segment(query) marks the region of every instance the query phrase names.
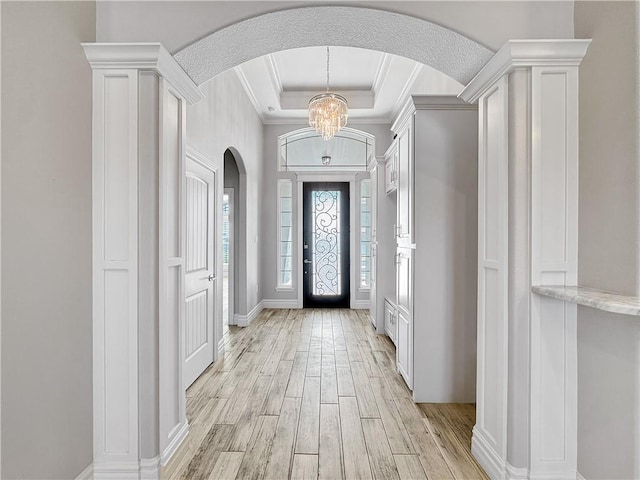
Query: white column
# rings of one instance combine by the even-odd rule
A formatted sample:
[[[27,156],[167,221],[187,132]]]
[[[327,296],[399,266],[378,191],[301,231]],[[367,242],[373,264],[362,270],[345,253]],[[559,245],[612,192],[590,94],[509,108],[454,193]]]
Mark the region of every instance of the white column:
[[[478,419],[473,438],[474,453],[491,476],[497,478],[522,478],[575,479],[577,456],[577,397],[576,306],[544,299],[531,293],[531,286],[538,284],[573,285],[577,280],[578,133],[578,67],[589,45],[590,40],[519,40],[508,42],[467,86],[460,96],[470,102],[480,101],[480,172],[478,348]],[[498,278],[490,282],[486,274],[493,251],[485,240],[495,236],[503,239],[497,258]]]
[[[182,186],[184,155],[184,113],[186,101],[195,102],[203,95],[160,44],[84,44],[85,53],[93,69],[93,274],[94,478],[157,478],[162,453],[182,439],[187,431],[183,391],[181,387],[180,322],[182,315]]]

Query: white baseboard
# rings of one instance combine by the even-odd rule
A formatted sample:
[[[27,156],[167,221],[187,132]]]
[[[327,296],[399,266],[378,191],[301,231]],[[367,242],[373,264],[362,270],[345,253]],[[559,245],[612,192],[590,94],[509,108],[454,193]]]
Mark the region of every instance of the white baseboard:
[[[220,339],[218,343],[217,357],[215,358],[219,359],[223,357],[225,352],[225,347],[224,340],[222,339]]]
[[[586,480],[584,476],[579,472],[576,472],[576,480]]]
[[[299,308],[297,299],[266,299],[262,301],[263,308],[282,309],[295,309]]]
[[[370,300],[354,300],[354,301],[351,306],[352,309],[369,309],[370,307]]]
[[[261,301],[246,315],[234,315],[236,321],[236,325],[241,327],[245,327],[249,325],[260,313],[263,309],[263,301]]]
[[[186,421],[173,437],[168,445],[160,455],[160,465],[166,465],[173,455],[175,453],[189,433],[189,425]]]
[[[122,463],[111,462],[103,464],[94,463],[93,470],[93,480],[130,480],[133,478],[138,478],[139,476],[140,467],[139,462],[126,462]]]
[[[150,459],[140,459],[140,474],[139,476],[140,480],[160,480],[161,466],[160,455]]]
[[[93,463],[91,463],[74,479],[77,480],[93,480],[94,476],[93,475]]]
[[[472,454],[491,479],[501,479],[505,478],[505,460],[501,458],[486,441],[483,436],[480,429],[474,426],[473,430],[471,450]]]
[[[557,471],[555,472],[546,472],[540,473],[530,472],[529,480],[573,480],[578,478],[578,471]]]
[[[511,480],[529,480],[529,472],[528,468],[514,467],[507,462],[505,470],[505,474],[506,479]]]

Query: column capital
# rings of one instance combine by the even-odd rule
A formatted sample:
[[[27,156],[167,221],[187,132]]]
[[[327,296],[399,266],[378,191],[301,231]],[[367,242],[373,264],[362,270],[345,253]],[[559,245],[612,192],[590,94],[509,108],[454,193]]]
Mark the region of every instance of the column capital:
[[[591,42],[591,39],[546,39],[534,40],[527,39],[523,40],[509,40],[489,61],[468,84],[458,96],[469,103],[475,103],[498,79],[517,68],[539,66],[579,66]]]
[[[176,89],[177,93],[191,104],[197,103],[205,97],[203,93],[172,56],[160,43],[81,43],[87,58],[93,70],[102,69],[130,69],[154,71],[164,78]]]

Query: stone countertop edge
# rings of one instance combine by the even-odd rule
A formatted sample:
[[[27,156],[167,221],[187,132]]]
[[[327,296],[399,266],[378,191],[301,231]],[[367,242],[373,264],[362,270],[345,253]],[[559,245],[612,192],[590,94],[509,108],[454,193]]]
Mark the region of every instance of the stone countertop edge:
[[[621,294],[593,288],[578,286],[532,286],[532,292],[540,295],[570,302],[604,311],[621,314],[636,316],[640,316],[640,297]]]

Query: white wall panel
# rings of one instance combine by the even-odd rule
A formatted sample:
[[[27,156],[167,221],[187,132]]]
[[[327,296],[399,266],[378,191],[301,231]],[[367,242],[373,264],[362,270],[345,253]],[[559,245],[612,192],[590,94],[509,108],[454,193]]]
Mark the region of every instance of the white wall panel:
[[[472,450],[484,467],[492,476],[501,476],[506,462],[507,355],[508,343],[507,333],[508,227],[508,185],[507,112],[508,86],[505,76],[479,100],[479,121],[478,208],[478,352],[477,379],[477,420],[473,435]]]
[[[531,276],[533,285],[575,285],[577,281],[578,182],[577,129],[577,66],[533,67],[531,71],[531,92],[532,130],[538,134],[532,137],[532,179]],[[531,424],[539,427],[531,429],[530,466],[532,478],[576,478],[577,460],[577,305],[534,295],[532,299],[531,320]]]
[[[160,269],[159,273],[161,297],[160,304],[160,426],[160,454],[163,465],[167,462],[188,431],[185,406],[185,394],[182,385],[182,365],[184,342],[182,327],[185,313],[184,294],[184,258],[187,248],[184,241],[184,230],[186,226],[185,205],[185,102],[177,96],[166,80],[161,80],[161,142],[160,165]]]
[[[94,72],[94,126],[93,185],[95,202],[93,211],[94,247],[94,345],[99,346],[94,351],[94,465],[96,478],[109,477],[111,471],[103,465],[115,462],[120,465],[138,464],[138,428],[137,289],[137,214],[137,98],[138,80],[136,72],[120,70]]]

